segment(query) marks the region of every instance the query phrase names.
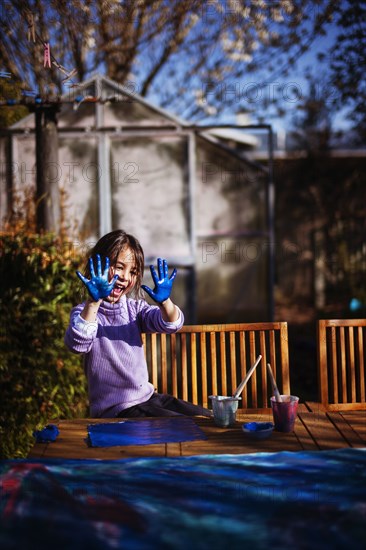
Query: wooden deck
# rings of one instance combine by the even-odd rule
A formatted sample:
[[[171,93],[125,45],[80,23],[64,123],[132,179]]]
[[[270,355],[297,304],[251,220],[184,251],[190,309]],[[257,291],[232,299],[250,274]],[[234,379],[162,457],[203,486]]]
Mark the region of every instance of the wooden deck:
[[[206,435],[207,439],[183,442],[96,448],[89,447],[86,441],[88,424],[95,423],[115,422],[117,419],[85,419],[61,420],[57,422],[60,432],[56,442],[44,444],[36,443],[27,457],[31,459],[48,458],[77,459],[117,459],[139,457],[173,457],[209,454],[216,455],[267,452],[316,450],[320,451],[343,448],[357,448],[366,447],[366,411],[336,411],[326,412],[318,403],[300,404],[294,432],[290,433],[282,433],[274,431],[270,438],[262,441],[254,441],[246,438],[241,429],[242,423],[250,421],[272,421],[272,413],[270,409],[251,410],[238,413],[236,425],[229,428],[218,428],[211,419],[196,416],[194,420]]]

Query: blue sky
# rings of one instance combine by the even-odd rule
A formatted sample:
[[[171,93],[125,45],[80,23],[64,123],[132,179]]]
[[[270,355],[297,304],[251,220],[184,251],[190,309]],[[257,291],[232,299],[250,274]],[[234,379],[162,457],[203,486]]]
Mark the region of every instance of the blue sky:
[[[326,53],[335,40],[338,32],[336,25],[328,25],[326,35],[317,37],[312,44],[309,50],[298,59],[295,66],[285,75],[278,75],[278,71],[272,72],[263,72],[259,78],[251,77],[252,82],[266,82],[262,89],[262,97],[267,97],[270,107],[274,99],[280,99],[288,114],[283,117],[271,117],[266,120],[265,115],[263,121],[272,123],[274,129],[287,128],[291,125],[291,119],[298,111],[299,104],[308,91],[308,82],[304,75],[308,69],[316,78],[316,92],[318,99],[325,98],[328,103],[337,97],[338,91],[327,80],[327,66],[330,60],[321,62],[317,58],[318,53]],[[335,114],[332,122],[335,129],[344,129],[350,126],[344,110]],[[247,102],[247,106],[253,109],[253,121],[258,123],[257,114],[261,109],[256,110],[256,102]],[[221,122],[235,123],[235,116],[226,115]]]
[[[327,83],[326,76],[327,61],[320,63],[317,59],[318,53],[325,53],[333,43],[338,31],[336,25],[328,24],[326,28],[326,35],[317,37],[311,45],[309,50],[298,59],[295,66],[285,74],[281,73],[281,63],[285,63],[285,59],[277,63],[273,71],[266,71],[265,67],[259,72],[248,74],[236,82],[228,80],[227,85],[228,94],[237,85],[239,92],[239,98],[231,109],[225,107],[225,97],[223,101],[222,110],[200,122],[227,124],[237,123],[235,112],[236,109],[252,110],[252,123],[262,122],[271,123],[275,129],[285,128],[289,129],[293,116],[299,112],[298,108],[301,101],[308,93],[308,83],[305,77],[306,69],[310,68],[316,79],[316,93],[319,99],[324,98],[330,103],[337,95],[337,89]],[[340,112],[334,114],[333,123],[335,129],[346,128],[348,124],[345,114]],[[162,79],[166,88],[173,90],[179,88],[179,83],[168,77],[169,65],[163,70],[167,77]],[[279,100],[285,108],[287,114],[281,117],[275,116],[274,100]],[[161,82],[159,78],[159,86],[149,95],[149,99],[159,105],[159,95],[161,91]],[[194,84],[197,89],[206,87],[204,83],[197,79]],[[261,105],[264,99],[268,102],[269,107],[265,113]],[[226,82],[217,83],[218,86],[226,87]],[[310,14],[308,24],[309,25],[313,22]],[[207,93],[207,101],[209,102],[209,93]],[[181,58],[177,63],[182,63]]]

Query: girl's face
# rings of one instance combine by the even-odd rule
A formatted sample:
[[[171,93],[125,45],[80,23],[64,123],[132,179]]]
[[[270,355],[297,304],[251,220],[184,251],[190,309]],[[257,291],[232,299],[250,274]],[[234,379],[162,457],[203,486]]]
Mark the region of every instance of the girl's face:
[[[119,301],[122,296],[129,293],[133,288],[136,283],[138,272],[134,254],[130,248],[127,245],[118,255],[115,265],[111,266],[109,270],[109,281],[116,275],[118,275],[115,285],[110,295],[105,299],[110,302],[115,303]]]

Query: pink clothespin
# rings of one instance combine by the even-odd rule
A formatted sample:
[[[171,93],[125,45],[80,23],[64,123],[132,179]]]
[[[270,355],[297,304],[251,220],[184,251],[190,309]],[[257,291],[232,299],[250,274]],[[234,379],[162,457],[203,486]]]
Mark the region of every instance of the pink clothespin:
[[[50,45],[49,43],[45,43],[44,46],[44,67],[48,67],[51,68],[51,58],[50,49]]]

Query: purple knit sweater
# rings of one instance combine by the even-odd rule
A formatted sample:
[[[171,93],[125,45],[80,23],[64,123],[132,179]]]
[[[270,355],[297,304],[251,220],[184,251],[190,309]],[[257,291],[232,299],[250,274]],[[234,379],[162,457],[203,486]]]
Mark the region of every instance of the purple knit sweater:
[[[154,391],[154,386],[148,381],[148,372],[141,337],[141,332],[153,332],[174,333],[182,327],[184,322],[183,313],[179,310],[179,319],[175,322],[165,322],[162,318],[160,310],[157,306],[151,306],[143,300],[134,300],[122,296],[121,300],[115,304],[103,301],[99,309],[96,322],[90,323],[81,318],[80,314],[84,307],[85,303],[80,304],[71,310],[70,322],[65,335],[65,343],[70,350],[76,353],[84,354],[84,367],[88,382],[90,413],[92,417],[115,417],[121,411],[134,405],[144,402],[150,398]]]

